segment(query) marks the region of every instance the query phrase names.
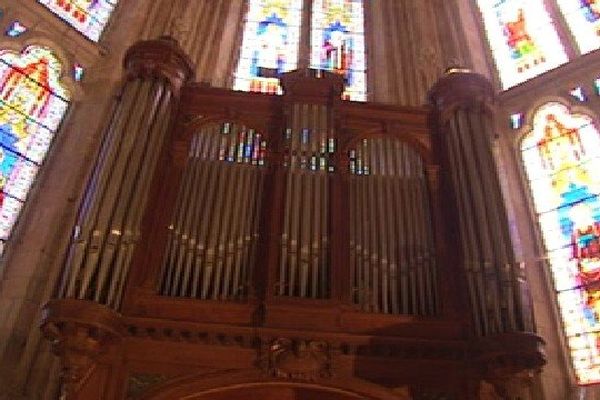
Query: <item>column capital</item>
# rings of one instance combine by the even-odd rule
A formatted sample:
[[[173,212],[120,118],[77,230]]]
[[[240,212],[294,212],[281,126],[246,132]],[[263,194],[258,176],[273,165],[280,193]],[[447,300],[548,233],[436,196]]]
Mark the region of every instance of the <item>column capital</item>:
[[[189,58],[181,48],[175,39],[168,37],[162,37],[152,40],[140,41],[136,43],[128,49],[125,55],[123,64],[127,74],[128,78],[149,77],[163,77],[169,80],[171,84],[176,91],[184,84],[193,78],[193,66]]]
[[[429,92],[429,102],[439,113],[446,113],[458,107],[471,107],[476,106],[489,105],[493,103],[495,99],[495,92],[493,87],[489,80],[482,75],[466,69],[456,68],[452,68],[445,73],[434,85]]]

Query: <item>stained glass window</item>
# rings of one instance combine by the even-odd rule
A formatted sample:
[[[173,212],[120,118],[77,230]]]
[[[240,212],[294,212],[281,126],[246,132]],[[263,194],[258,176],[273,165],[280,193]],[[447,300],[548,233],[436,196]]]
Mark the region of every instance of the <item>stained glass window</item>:
[[[98,41],[102,32],[119,0],[37,0],[39,2],[92,41]]]
[[[27,27],[20,23],[20,21],[13,21],[8,27],[5,32],[7,36],[12,37],[17,37],[21,35],[27,31]]]
[[[49,48],[31,45],[19,54],[8,50],[0,51],[0,253],[13,228],[15,222],[26,199],[28,192],[68,106],[69,93],[60,85],[61,63]]]
[[[554,27],[554,23],[546,9],[543,0],[477,0],[482,14],[487,36],[504,90],[514,86],[569,61]]]
[[[600,48],[600,1],[596,0],[557,0],[559,6],[579,47],[580,52],[584,54]]]
[[[600,135],[590,118],[584,115],[570,113],[567,107],[559,103],[550,102],[537,109],[533,122],[533,130],[526,135],[521,144],[522,155],[534,202],[558,298],[558,302],[572,360],[579,384],[600,383],[600,173]]]
[[[281,92],[278,77],[281,73],[297,69],[302,4],[303,0],[250,0],[248,12],[246,19],[240,58],[235,76],[234,90],[252,91],[275,94]]]
[[[343,75],[346,83],[344,98],[352,100],[366,101],[366,71],[364,33],[364,13],[362,0],[313,0],[311,44],[311,67],[317,69],[325,69]]]

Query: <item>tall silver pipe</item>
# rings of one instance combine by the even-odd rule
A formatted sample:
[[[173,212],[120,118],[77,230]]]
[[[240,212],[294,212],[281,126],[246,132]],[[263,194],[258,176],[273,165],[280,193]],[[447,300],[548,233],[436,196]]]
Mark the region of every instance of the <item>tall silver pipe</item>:
[[[512,332],[533,330],[531,310],[524,307],[528,295],[526,286],[520,282],[519,267],[516,263],[509,235],[506,213],[491,148],[494,132],[492,105],[494,94],[491,84],[482,76],[467,72],[456,72],[445,75],[433,88],[430,97],[435,108],[442,145],[441,150],[448,155],[448,169],[456,201],[456,215],[460,223],[461,260],[471,300],[473,323],[477,334],[483,336]]]
[[[164,262],[161,287],[166,288],[162,293],[166,295],[221,300],[241,299],[247,292],[247,282],[254,259],[250,249],[258,239],[258,219],[257,212],[260,208],[261,167],[265,162],[249,158],[246,153],[259,154],[252,146],[263,146],[262,142],[255,140],[258,136],[245,127],[230,123],[221,125],[211,124],[200,129],[192,143],[192,155],[188,160],[182,185],[190,185],[189,189],[180,189],[171,225],[173,231],[186,231],[190,242],[185,246],[169,246]]]
[[[122,95],[110,118],[105,137],[91,176],[81,205],[74,237],[67,257],[61,286],[56,296],[91,300],[115,309],[119,308],[124,282],[127,278],[140,227],[142,210],[132,210],[145,207],[149,184],[154,173],[157,158],[168,128],[168,122],[173,100],[180,88],[192,75],[192,69],[184,53],[172,40],[164,39],[138,43],[129,49],[125,58],[125,65],[129,76],[123,88]]]

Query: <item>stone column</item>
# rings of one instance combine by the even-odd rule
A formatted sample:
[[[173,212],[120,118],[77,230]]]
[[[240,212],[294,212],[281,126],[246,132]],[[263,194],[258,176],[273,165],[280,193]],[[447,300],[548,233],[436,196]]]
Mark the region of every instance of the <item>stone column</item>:
[[[474,374],[494,382],[508,382],[517,372],[528,371],[541,367],[545,361],[540,348],[542,340],[535,335],[529,294],[521,267],[515,260],[504,202],[492,149],[494,134],[494,89],[486,78],[466,70],[455,69],[449,72],[437,82],[430,93],[430,100],[433,107],[439,153],[443,161],[442,179],[453,201],[448,203],[447,222],[453,235],[449,239],[459,252],[457,271],[462,272],[468,289],[473,339],[472,350],[477,370]]]
[[[80,207],[78,219],[55,299],[46,306],[42,328],[45,335],[51,339],[54,349],[63,363],[63,381],[67,397],[74,398],[78,382],[86,373],[106,345],[119,339],[120,319],[118,313],[134,250],[140,234],[140,226],[146,206],[150,184],[156,168],[159,154],[168,132],[169,122],[181,86],[192,77],[192,68],[188,59],[175,41],[169,38],[138,42],[127,51],[124,62],[126,77],[121,93],[107,121],[103,142]]]

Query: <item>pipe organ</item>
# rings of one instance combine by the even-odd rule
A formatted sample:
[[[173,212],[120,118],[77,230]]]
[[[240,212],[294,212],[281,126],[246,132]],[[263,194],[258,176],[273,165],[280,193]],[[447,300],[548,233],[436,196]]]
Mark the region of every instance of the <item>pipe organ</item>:
[[[349,153],[349,199],[350,207],[349,220],[350,264],[352,268],[352,286],[354,303],[360,305],[363,311],[396,314],[436,315],[437,283],[435,267],[435,249],[433,240],[428,189],[422,157],[411,147],[397,139],[380,137],[361,141]]]
[[[524,385],[514,385],[515,379],[538,371],[544,364],[542,341],[535,333],[526,285],[512,251],[502,197],[491,150],[493,135],[493,93],[483,77],[462,71],[441,78],[431,92],[431,107],[402,107],[342,101],[343,77],[322,71],[298,70],[280,76],[283,96],[235,92],[193,83],[188,58],[172,39],[138,42],[126,55],[127,79],[107,125],[104,143],[82,200],[79,217],[54,299],[45,306],[42,330],[61,359],[64,399],[221,399],[225,398],[422,399],[483,399],[491,389],[504,399],[528,399]]]
[[[309,298],[325,298],[329,296],[329,222],[330,218],[329,209],[329,173],[334,171],[332,160],[335,149],[335,140],[332,134],[330,110],[325,105],[303,104],[292,104],[288,126],[285,131],[285,138],[283,167],[285,171],[286,186],[284,200],[283,228],[281,234],[281,245],[280,266],[277,287],[277,295]]]
[[[209,124],[193,134],[183,177],[168,230],[167,247],[160,276],[160,293],[167,296],[225,300],[239,300],[247,297],[259,238],[260,198],[264,178],[265,156],[267,143],[259,132],[238,124],[226,122],[221,124]]]

